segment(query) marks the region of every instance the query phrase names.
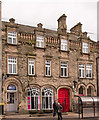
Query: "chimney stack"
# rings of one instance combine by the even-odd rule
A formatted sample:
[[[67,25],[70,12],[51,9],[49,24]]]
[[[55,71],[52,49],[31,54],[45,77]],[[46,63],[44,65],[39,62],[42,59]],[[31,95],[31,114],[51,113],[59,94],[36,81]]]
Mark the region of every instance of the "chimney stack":
[[[81,36],[82,34],[82,25],[79,21],[79,23],[75,25],[75,26],[70,29],[71,33],[75,34],[76,35]]]
[[[66,19],[67,16],[64,14],[57,20],[58,22],[58,31],[64,33],[66,33],[67,30]]]

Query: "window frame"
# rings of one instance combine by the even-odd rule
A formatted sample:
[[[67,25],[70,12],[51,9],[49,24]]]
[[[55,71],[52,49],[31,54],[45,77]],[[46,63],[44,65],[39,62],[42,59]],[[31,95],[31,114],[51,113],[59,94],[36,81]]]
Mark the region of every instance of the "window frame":
[[[92,77],[92,64],[87,64],[86,63],[86,78],[93,78]],[[89,74],[90,72],[88,71],[91,71],[91,77],[89,76],[87,77],[87,70]],[[90,65],[91,68],[88,68],[87,66]]]
[[[17,64],[17,57],[9,56],[7,58],[7,65],[8,63],[7,67],[8,66],[7,70],[8,72],[6,73],[10,74],[12,74],[16,75],[17,73]],[[13,69],[14,71],[14,65],[16,65],[15,68],[16,66],[16,71],[15,69],[16,73],[14,73]],[[9,68],[10,70],[9,65],[11,65],[11,71],[13,72],[10,73],[9,70]],[[14,58],[16,59],[16,60],[15,59],[14,62],[10,62],[8,61],[13,61]],[[12,58],[12,60],[10,59],[8,58]],[[16,61],[16,62],[16,63],[14,63],[15,61]]]
[[[51,60],[46,59],[45,61],[45,77],[46,76],[50,77],[51,75],[51,64]],[[46,67],[49,69],[47,69],[47,73],[49,72],[48,70],[50,70],[50,73],[50,74],[48,74],[46,74]],[[49,62],[49,66],[48,63],[46,63],[48,60]]]
[[[29,88],[29,90],[27,91],[27,110],[40,110],[40,89],[36,87]],[[35,100],[33,101],[34,103],[33,103],[36,108],[32,108],[32,97],[34,97],[34,99],[37,98],[37,104],[35,105],[35,103],[36,101]],[[30,94],[28,95],[28,93]],[[30,106],[30,109],[29,109]],[[34,91],[34,93],[33,92]],[[36,106],[36,105],[38,105]]]
[[[37,35],[36,38],[36,47],[39,48],[44,48],[44,36],[41,35]],[[39,46],[38,44],[39,42]],[[42,43],[42,41],[43,41],[43,42]],[[43,44],[43,45],[42,46],[42,44]]]
[[[89,47],[87,42],[83,42],[82,45],[82,52],[88,54],[89,52]]]
[[[67,51],[68,49],[68,41],[65,39],[61,39],[61,50],[63,51]],[[66,49],[65,50],[65,48],[66,48]]]
[[[9,31],[7,33],[7,42],[8,44],[17,45],[17,32]],[[9,37],[11,40],[11,42],[9,42]],[[15,42],[14,44],[14,39],[16,39]]]
[[[42,89],[42,94],[44,90],[45,89],[45,91],[46,93],[44,93],[44,95],[42,95],[42,108],[43,110],[52,110],[53,109],[53,98],[54,98],[54,92],[52,88],[44,88]],[[46,93],[48,94],[48,93],[50,93],[50,95],[46,95]],[[47,108],[47,103],[46,102],[48,102],[48,108]],[[45,101],[44,105],[43,105],[43,101]],[[48,101],[46,100],[46,98],[48,98]],[[52,95],[51,95],[51,92],[52,92]],[[49,92],[47,93],[47,91]],[[50,104],[49,102],[51,102]],[[48,90],[50,90],[48,91]],[[45,105],[45,107],[44,106]],[[50,91],[50,92],[49,91]],[[50,99],[51,98],[51,99]],[[45,100],[44,99],[45,99]],[[51,100],[51,101],[50,100]]]
[[[79,64],[79,78],[85,78],[85,64]],[[80,68],[80,65],[84,65],[84,68]],[[81,71],[81,77],[80,74],[80,69]],[[83,74],[83,69],[84,71],[84,77]]]
[[[87,91],[87,95],[88,97],[91,96],[89,97],[93,96],[93,87],[92,86],[88,86]]]
[[[68,77],[68,63],[66,62],[61,61],[60,66],[60,75],[61,77]],[[67,67],[62,66],[62,62],[63,64],[64,62]],[[63,75],[61,74],[62,72],[61,70],[63,69]],[[66,76],[65,75],[65,68],[66,70]]]
[[[29,57],[28,56],[28,75],[30,76],[34,76],[35,75],[35,58]],[[34,60],[31,62],[34,62],[34,64],[30,64],[29,62],[31,61],[29,61],[30,59]],[[34,68],[34,74],[32,74],[32,65]],[[31,67],[31,75],[30,72],[30,65]]]
[[[84,95],[85,97],[85,87],[81,85],[79,88],[79,92],[78,90],[79,95]],[[79,93],[82,92],[84,93]]]

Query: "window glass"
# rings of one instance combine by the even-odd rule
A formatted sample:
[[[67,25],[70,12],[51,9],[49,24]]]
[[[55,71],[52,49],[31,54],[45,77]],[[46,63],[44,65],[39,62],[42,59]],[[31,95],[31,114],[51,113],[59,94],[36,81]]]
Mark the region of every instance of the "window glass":
[[[13,103],[14,105],[14,93],[10,93],[10,103]]]
[[[10,64],[8,65],[9,73],[12,73],[12,64]]]
[[[13,73],[16,73],[16,64],[13,64]]]
[[[8,37],[8,43],[12,43],[12,38],[10,37]]]
[[[79,94],[82,95],[84,95],[84,87],[82,86],[80,86],[79,90]]]
[[[90,85],[87,90],[87,96],[92,96],[92,87]]]

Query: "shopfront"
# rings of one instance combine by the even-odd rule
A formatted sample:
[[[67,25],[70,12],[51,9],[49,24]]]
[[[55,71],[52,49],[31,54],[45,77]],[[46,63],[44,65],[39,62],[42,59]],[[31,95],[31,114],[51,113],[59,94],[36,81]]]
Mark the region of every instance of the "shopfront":
[[[10,112],[12,111],[16,112],[17,110],[17,87],[14,85],[9,85],[7,88],[7,111]]]
[[[35,87],[30,87],[32,88],[28,89],[27,98],[27,109],[30,110],[41,110],[39,109],[46,110],[52,110],[53,108],[53,89],[51,88],[46,88],[46,87],[41,90],[40,89]]]
[[[4,112],[17,112],[21,111],[21,110],[22,104],[21,106],[23,97],[22,94],[22,86],[18,79],[10,77],[6,79],[3,84],[3,96],[4,108]]]

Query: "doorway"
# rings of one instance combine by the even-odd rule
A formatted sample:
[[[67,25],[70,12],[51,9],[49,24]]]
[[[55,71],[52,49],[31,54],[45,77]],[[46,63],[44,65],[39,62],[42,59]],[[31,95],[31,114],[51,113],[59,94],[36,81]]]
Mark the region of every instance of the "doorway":
[[[62,112],[68,112],[70,109],[70,100],[69,89],[64,88],[60,88],[58,91],[58,100],[62,106],[63,110],[62,108]]]
[[[16,112],[17,110],[17,93],[16,86],[8,86],[7,91],[7,111],[10,112]]]

